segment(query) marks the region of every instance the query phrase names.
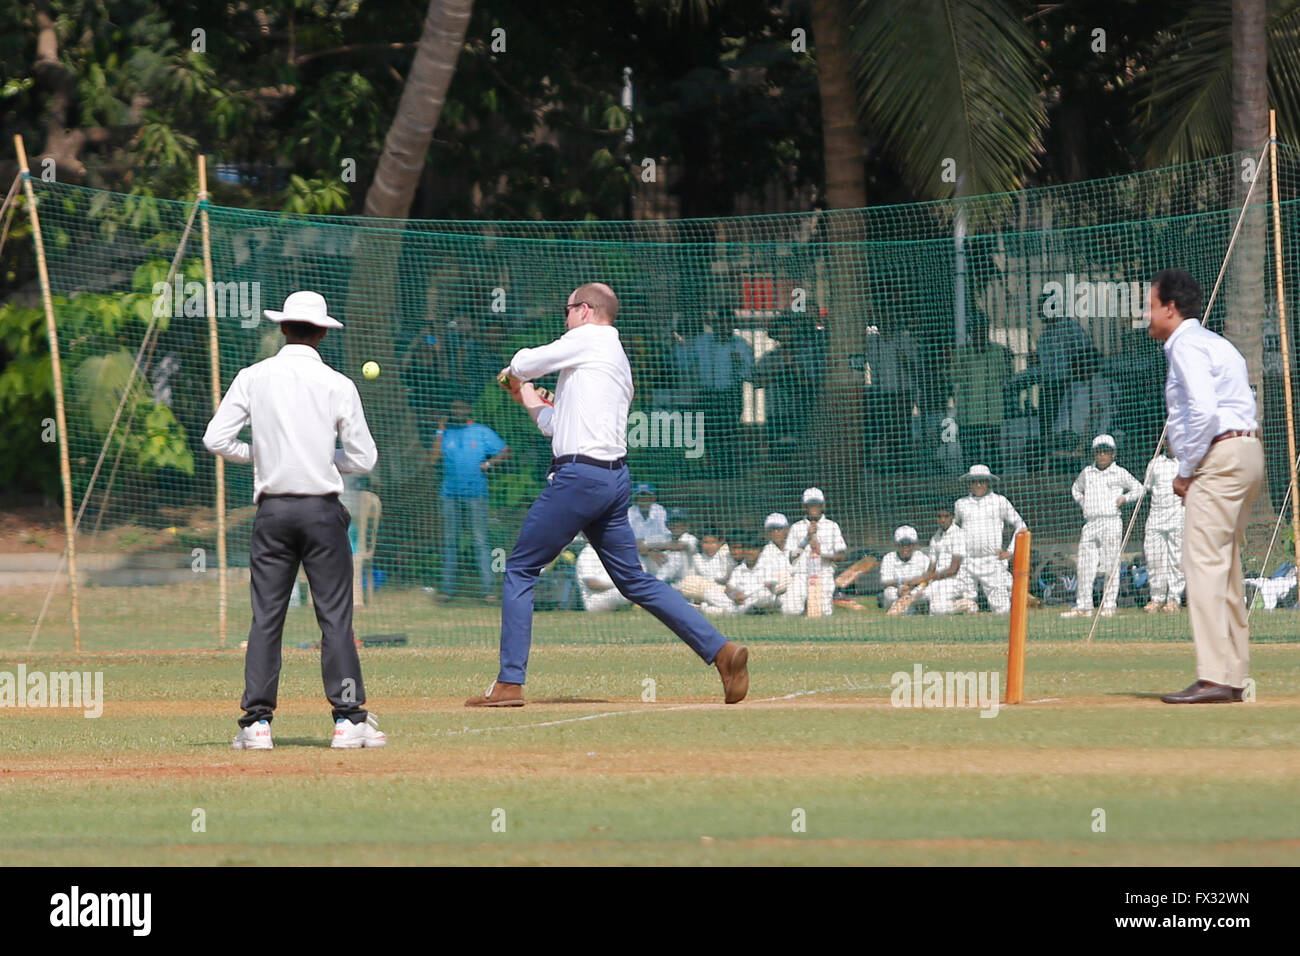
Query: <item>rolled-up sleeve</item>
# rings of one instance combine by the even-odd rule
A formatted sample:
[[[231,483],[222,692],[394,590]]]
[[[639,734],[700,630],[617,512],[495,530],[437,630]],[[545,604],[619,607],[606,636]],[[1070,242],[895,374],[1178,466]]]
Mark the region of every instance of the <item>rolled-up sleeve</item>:
[[[236,463],[250,463],[252,458],[250,445],[238,438],[239,433],[251,422],[245,376],[241,370],[232,383],[205,432],[203,441],[206,448],[212,453]]]

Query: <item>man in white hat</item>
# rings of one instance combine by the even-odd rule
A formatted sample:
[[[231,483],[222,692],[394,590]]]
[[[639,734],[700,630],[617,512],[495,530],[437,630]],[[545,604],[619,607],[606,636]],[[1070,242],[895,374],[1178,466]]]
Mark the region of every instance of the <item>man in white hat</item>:
[[[883,588],[881,599],[884,608],[888,611],[902,598],[913,592],[917,592],[908,610],[914,613],[919,611],[921,604],[928,599],[923,589],[928,583],[930,560],[926,553],[915,548],[920,537],[914,527],[905,525],[897,528],[893,536],[897,549],[885,555],[881,562],[880,571]]]
[[[956,524],[965,532],[969,556],[967,564],[972,580],[983,589],[991,609],[998,614],[1010,613],[1012,579],[1007,563],[1014,550],[1014,535],[1027,526],[1007,498],[991,491],[991,483],[999,479],[984,464],[974,464],[962,479],[969,483],[970,494],[958,500],[954,507]],[[1009,547],[1004,546],[1004,525],[1011,525],[1012,539]]]
[[[791,590],[795,592],[791,599],[799,609],[794,613],[805,613],[807,600],[809,576],[816,570],[820,575],[822,598],[822,614],[832,615],[835,571],[835,562],[845,558],[848,548],[839,525],[825,516],[825,496],[819,488],[811,487],[803,491],[802,500],[806,516],[793,524],[789,529],[785,549],[793,565]]]
[[[1093,609],[1093,587],[1098,571],[1106,577],[1100,615],[1111,618],[1116,612],[1119,577],[1118,569],[1123,532],[1120,507],[1142,497],[1143,487],[1131,473],[1115,463],[1115,439],[1107,433],[1095,437],[1091,443],[1095,463],[1083,469],[1072,486],[1072,496],[1083,510],[1085,522],[1080,538],[1076,562],[1077,574],[1076,608],[1062,613],[1063,618],[1090,616]]]
[[[250,542],[250,584],[253,616],[246,649],[244,697],[234,749],[272,750],[270,724],[277,702],[283,624],[300,564],[307,574],[322,635],[322,677],[336,724],[331,747],[348,749],[382,747],[387,741],[363,706],[366,700],[353,633],[353,567],[348,532],[350,516],[338,497],[345,487],[340,473],[364,473],[373,470],[378,456],[354,382],[325,364],[317,350],[328,329],[343,328],[328,312],[324,297],[312,291],[291,293],[281,311],[265,310],[265,317],[280,324],[286,342],[278,354],[239,371],[204,434],[207,449],[235,463],[253,463],[256,512]],[[252,431],[252,446],[237,437],[247,425]]]

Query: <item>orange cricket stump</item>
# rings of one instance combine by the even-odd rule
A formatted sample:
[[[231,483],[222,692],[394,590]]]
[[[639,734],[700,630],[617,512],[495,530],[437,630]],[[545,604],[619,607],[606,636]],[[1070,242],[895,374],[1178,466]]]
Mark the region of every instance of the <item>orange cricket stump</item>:
[[[1032,535],[1026,528],[1015,535],[1015,550],[1013,558],[1013,584],[1010,617],[1010,627],[1005,704],[1018,704],[1023,702],[1023,687]]]

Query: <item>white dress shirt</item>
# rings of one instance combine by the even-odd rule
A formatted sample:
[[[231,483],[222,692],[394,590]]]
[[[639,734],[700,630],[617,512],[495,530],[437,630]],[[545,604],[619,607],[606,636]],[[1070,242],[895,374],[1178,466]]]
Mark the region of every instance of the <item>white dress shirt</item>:
[[[615,326],[588,323],[575,328],[548,345],[518,351],[511,360],[509,371],[519,379],[531,380],[559,371],[554,406],[541,409],[536,421],[542,433],[552,438],[552,454],[557,457],[578,454],[606,461],[616,460],[626,456],[627,418],[634,391],[630,366]]]
[[[1142,486],[1132,474],[1113,462],[1103,470],[1091,465],[1084,468],[1072,485],[1072,496],[1082,509],[1086,520],[1102,517],[1119,517],[1118,502],[1121,497],[1126,504],[1135,501],[1143,495]]]
[[[239,371],[203,436],[206,449],[233,462],[254,464],[254,501],[267,494],[323,495],[345,491],[341,472],[369,473],[377,462],[377,451],[365,418],[358,390],[350,379],[325,364],[314,347],[287,343],[276,355]],[[251,427],[252,446],[237,437],[245,426]]]
[[[1198,319],[1184,319],[1163,344],[1168,366],[1165,394],[1168,417],[1168,441],[1179,462],[1178,476],[1190,479],[1208,451],[1213,438],[1227,430],[1258,430],[1256,401],[1250,389],[1247,366],[1244,358],[1225,338],[1203,327]]]
[[[1013,531],[1013,538],[1006,550],[1014,553],[1014,534],[1027,526],[1008,499],[1001,495],[990,491],[979,497],[969,495],[957,501],[954,506],[955,522],[966,534],[968,552],[971,559],[997,556],[1003,548],[1003,524],[1011,524]]]

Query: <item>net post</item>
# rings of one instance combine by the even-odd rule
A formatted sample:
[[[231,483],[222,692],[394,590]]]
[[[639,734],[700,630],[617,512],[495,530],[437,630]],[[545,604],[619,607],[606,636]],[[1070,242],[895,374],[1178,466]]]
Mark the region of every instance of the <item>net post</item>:
[[[1275,110],[1269,110],[1270,137],[1270,169],[1275,267],[1275,279],[1285,404],[1290,486],[1292,490],[1292,521],[1293,537],[1292,558],[1300,553],[1300,510],[1296,506],[1297,477],[1296,462],[1297,457],[1290,359],[1290,351],[1284,294],[1282,252],[1282,230],[1280,218],[1277,154],[1276,121]]]
[[[208,317],[208,342],[210,362],[210,380],[213,414],[219,409],[221,398],[220,360],[211,251],[209,218],[206,207],[208,199],[206,157],[202,152],[198,157],[198,201],[200,205],[202,252],[205,288],[205,310]],[[225,460],[220,456],[215,457],[215,501],[217,532],[218,581],[218,646],[224,649],[227,642],[228,577],[225,484]]]
[[[1023,700],[1024,664],[1027,628],[1027,618],[1032,535],[1027,528],[1017,533],[1015,537],[1013,561],[1013,577],[1005,704],[1020,704]]]
[[[50,350],[58,437],[60,473],[62,487],[72,621],[75,653],[81,652],[81,639],[77,582],[75,528],[73,514],[70,464],[61,360],[48,271],[36,201],[22,135],[14,135],[14,143],[28,205],[28,211],[31,222],[47,333]]]

